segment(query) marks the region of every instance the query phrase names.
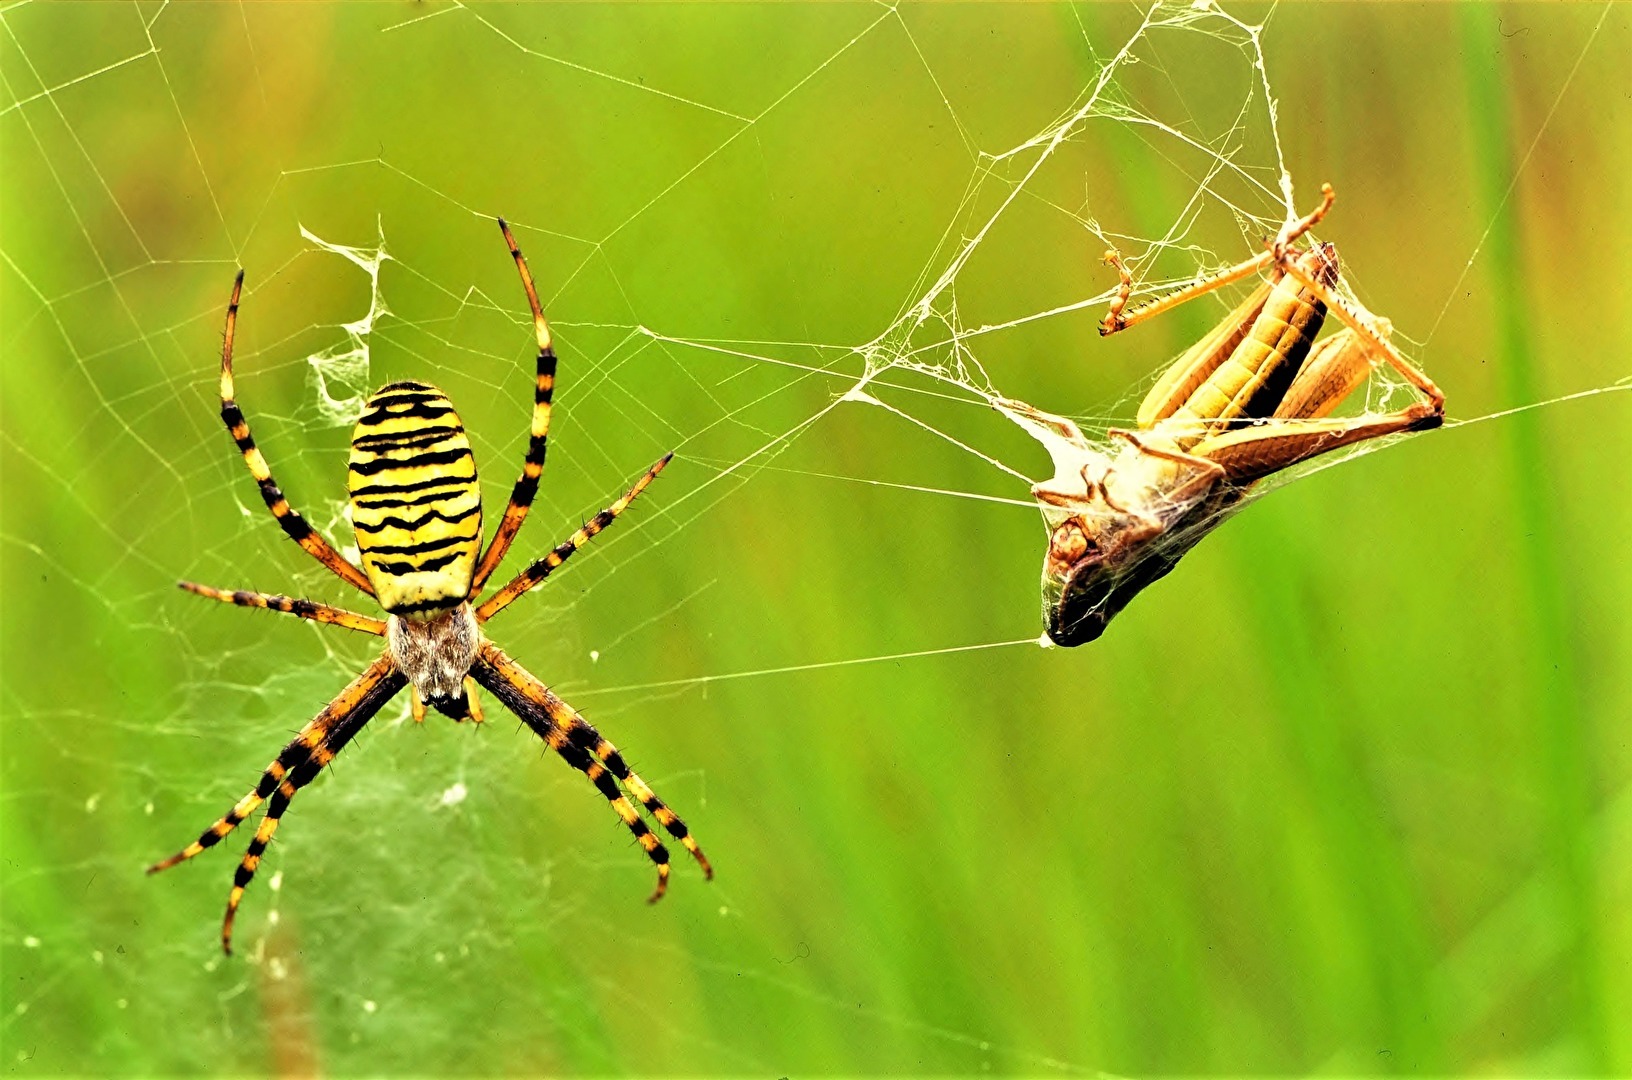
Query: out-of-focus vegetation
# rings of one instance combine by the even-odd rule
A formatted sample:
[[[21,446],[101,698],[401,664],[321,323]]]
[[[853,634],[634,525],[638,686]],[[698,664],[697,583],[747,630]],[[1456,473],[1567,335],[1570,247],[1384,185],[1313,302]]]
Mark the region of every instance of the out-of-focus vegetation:
[[[1226,525],[1086,649],[1011,647],[701,682],[705,678],[1033,636],[1042,532],[1035,510],[834,477],[1024,498],[1024,485],[889,412],[849,401],[723,482],[718,473],[826,408],[840,381],[631,335],[852,345],[872,339],[911,298],[980,161],[1059,119],[1140,22],[1134,7],[783,5],[9,5],[0,39],[3,710],[4,1066],[11,1075],[327,1072],[331,1074],[641,1073],[1603,1073],[1632,1071],[1632,630],[1631,398],[1618,392],[1495,414],[1626,380],[1632,368],[1629,10],[1586,6],[1281,6],[1263,39],[1286,162],[1305,198],[1330,179],[1341,201],[1326,227],[1365,297],[1447,392],[1453,417],[1493,419],[1422,436],[1289,484]],[[247,267],[238,393],[286,491],[339,541],[348,423],[321,407],[397,377],[431,378],[451,394],[473,434],[494,517],[520,462],[532,376],[524,303],[490,214],[515,220],[562,342],[561,407],[541,498],[508,566],[545,551],[667,448],[681,456],[628,519],[491,627],[496,641],[587,711],[688,820],[720,870],[711,886],[680,861],[669,899],[648,909],[649,867],[591,787],[501,716],[480,730],[385,715],[294,805],[240,918],[241,958],[217,956],[216,921],[247,832],[164,877],[140,874],[231,805],[288,736],[368,660],[370,641],[176,593],[177,576],[366,606],[279,535],[215,417],[214,355],[234,267]],[[995,386],[1054,412],[1128,417],[1143,380],[1206,327],[1214,309],[1196,308],[1102,343],[1089,308],[978,342]],[[1109,284],[1095,236],[1029,196],[959,295],[977,325],[1080,300]],[[1110,233],[1158,236],[1198,188],[1160,132],[1107,124],[1076,141],[1056,202],[1098,191],[1091,214]],[[1179,129],[1255,77],[1240,51],[1188,34],[1153,40],[1137,79],[1172,86],[1159,116]],[[306,363],[370,309],[368,274],[301,236],[387,250],[367,370]],[[1001,418],[960,407],[964,435],[1036,475],[1046,464]],[[844,352],[729,345],[796,364],[844,364]],[[1260,160],[1269,128],[1258,111],[1228,153]],[[1227,229],[1197,239],[1226,258],[1250,254]]]

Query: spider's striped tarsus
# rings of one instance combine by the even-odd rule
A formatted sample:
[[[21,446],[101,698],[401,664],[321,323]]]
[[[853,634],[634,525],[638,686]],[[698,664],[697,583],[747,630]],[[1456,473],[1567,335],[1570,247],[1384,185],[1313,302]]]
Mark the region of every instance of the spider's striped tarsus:
[[[532,313],[538,348],[531,435],[521,474],[485,554],[481,548],[482,514],[475,462],[462,424],[447,396],[430,384],[407,381],[386,385],[369,399],[352,438],[349,489],[361,569],[342,556],[294,510],[276,483],[234,398],[232,349],[244,273],[237,274],[227,312],[220,382],[221,414],[275,519],[294,541],[343,580],[378,600],[389,616],[383,620],[307,600],[180,582],[186,591],[232,604],[280,611],[386,638],[386,651],[307,724],[266,769],[258,784],[189,846],[149,868],[149,874],[176,865],[217,844],[265,802],[267,810],[236,872],[222,927],[222,948],[230,954],[235,912],[289,803],[394,695],[410,687],[415,720],[422,720],[427,705],[457,720],[482,718],[473,689],[479,683],[519,716],[549,747],[593,782],[658,869],[652,902],[664,896],[670,871],[667,850],[633,805],[637,803],[695,858],[710,879],[710,864],[682,821],[627,764],[619,751],[578,713],[485,637],[480,626],[542,580],[621,514],[666,466],[673,454],[662,457],[619,499],[477,606],[472,605],[520,529],[536,494],[547,447],[556,365],[552,339],[526,262],[505,221],[498,222],[521,279]]]

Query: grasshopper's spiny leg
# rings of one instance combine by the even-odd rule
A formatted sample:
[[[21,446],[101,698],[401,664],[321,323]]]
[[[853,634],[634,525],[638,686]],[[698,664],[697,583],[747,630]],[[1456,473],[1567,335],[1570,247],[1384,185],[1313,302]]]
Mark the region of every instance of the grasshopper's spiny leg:
[[[1373,349],[1403,377],[1426,396],[1434,412],[1443,415],[1444,396],[1435,383],[1408,361],[1371,323],[1370,317],[1358,311],[1342,297],[1297,265],[1296,260],[1287,258],[1281,264],[1284,271],[1293,277]]]
[[[1117,252],[1107,252],[1105,261],[1118,269],[1120,279],[1116,297],[1099,327],[1100,336],[1106,336],[1148,320],[1190,300],[1265,270],[1283,271],[1289,245],[1304,235],[1323,219],[1335,200],[1335,193],[1329,183],[1322,187],[1323,201],[1314,211],[1282,229],[1266,252],[1205,278],[1190,283],[1139,305],[1130,311],[1124,312],[1132,290],[1132,276]]]
[[[1335,202],[1335,190],[1330,183],[1322,183],[1322,202],[1311,213],[1284,226],[1270,246],[1272,256],[1277,263],[1285,263],[1290,245],[1305,235],[1325,217]]]
[[[485,622],[519,597],[542,582],[571,555],[608,526],[642,493],[673,458],[672,451],[650,467],[626,494],[598,513],[546,556],[534,562],[475,610],[478,622]]]
[[[293,614],[300,618],[384,637],[386,625],[382,620],[305,599],[239,590],[224,590],[188,581],[179,581],[177,587],[194,594],[239,606],[259,608]]]
[[[290,504],[275,481],[264,456],[255,443],[244,415],[236,403],[232,359],[237,315],[244,274],[241,269],[236,276],[226,318],[219,389],[221,401],[221,416],[259,488],[263,500],[285,533],[306,551],[338,576],[367,595],[374,596],[374,590],[364,574],[335,550]]]
[[[1307,419],[1275,419],[1259,425],[1228,431],[1197,444],[1195,450],[1224,467],[1232,483],[1249,483],[1306,460],[1352,444],[1392,434],[1430,429],[1439,425],[1442,418],[1428,402],[1416,402],[1400,412],[1370,417]]]
[[[471,593],[476,594],[503,558],[524,522],[537,491],[547,448],[557,362],[551,333],[542,311],[530,270],[506,222],[501,217],[498,222],[519,274],[531,309],[538,348],[535,382],[535,399],[528,446],[524,459],[523,469],[490,544],[474,572]]]
[[[1223,466],[1234,483],[1248,482],[1324,453],[1362,441],[1396,433],[1437,427],[1442,415],[1432,402],[1416,401],[1394,414],[1333,419],[1325,416],[1368,376],[1373,360],[1367,340],[1350,328],[1322,342],[1306,361],[1273,417],[1259,425],[1220,433],[1194,446],[1193,451]]]
[[[1102,321],[1099,328],[1100,336],[1106,336],[1149,320],[1188,301],[1275,266],[1274,253],[1267,252],[1212,275],[1189,283],[1153,299],[1143,302],[1124,314],[1122,308],[1126,302],[1122,295],[1122,285],[1118,290],[1118,298],[1113,301],[1112,308]],[[1126,270],[1117,262],[1119,272],[1126,275]]]

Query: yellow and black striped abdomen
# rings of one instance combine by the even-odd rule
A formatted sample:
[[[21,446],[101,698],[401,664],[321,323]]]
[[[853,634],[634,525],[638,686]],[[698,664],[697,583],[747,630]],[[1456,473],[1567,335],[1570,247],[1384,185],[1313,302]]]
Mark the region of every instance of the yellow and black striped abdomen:
[[[369,399],[355,430],[351,445],[349,484],[354,525],[363,567],[383,608],[402,616],[424,618],[457,605],[467,598],[480,545],[482,517],[475,463],[464,428],[449,399],[436,387],[416,382],[397,382],[382,388]]]

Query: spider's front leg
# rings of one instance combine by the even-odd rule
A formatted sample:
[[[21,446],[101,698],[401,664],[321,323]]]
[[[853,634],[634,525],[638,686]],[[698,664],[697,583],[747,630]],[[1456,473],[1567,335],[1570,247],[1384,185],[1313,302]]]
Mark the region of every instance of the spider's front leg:
[[[501,217],[498,222],[520,277],[531,310],[537,346],[534,407],[522,473],[513,487],[512,494],[489,546],[476,567],[472,583],[472,596],[478,591],[501,561],[524,522],[537,491],[547,449],[557,362],[552,336],[543,312],[528,265],[506,222]]]
[[[374,588],[362,571],[339,554],[290,504],[275,481],[264,456],[255,443],[246,419],[236,402],[232,359],[237,316],[244,275],[241,269],[235,279],[226,319],[219,386],[222,418],[259,488],[263,500],[285,533],[309,554],[341,578],[369,596],[374,596]]]

